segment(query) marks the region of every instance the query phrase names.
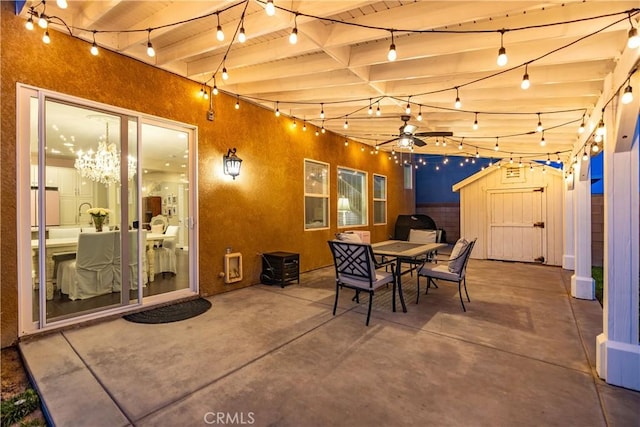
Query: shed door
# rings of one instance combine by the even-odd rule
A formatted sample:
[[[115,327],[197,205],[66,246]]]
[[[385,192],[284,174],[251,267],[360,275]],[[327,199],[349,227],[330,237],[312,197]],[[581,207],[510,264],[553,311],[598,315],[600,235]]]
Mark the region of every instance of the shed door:
[[[500,191],[488,193],[489,202],[488,259],[530,262],[544,262],[544,246],[545,242],[544,235],[544,223],[546,216],[544,205],[544,188],[534,188],[500,192]]]

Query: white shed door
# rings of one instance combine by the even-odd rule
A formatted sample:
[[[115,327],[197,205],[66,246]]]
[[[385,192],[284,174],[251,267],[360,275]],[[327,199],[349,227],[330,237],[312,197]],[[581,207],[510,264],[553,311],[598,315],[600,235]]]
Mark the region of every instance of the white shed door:
[[[488,193],[489,202],[488,258],[492,259],[529,262],[544,262],[544,223],[546,215],[544,207],[543,188]]]

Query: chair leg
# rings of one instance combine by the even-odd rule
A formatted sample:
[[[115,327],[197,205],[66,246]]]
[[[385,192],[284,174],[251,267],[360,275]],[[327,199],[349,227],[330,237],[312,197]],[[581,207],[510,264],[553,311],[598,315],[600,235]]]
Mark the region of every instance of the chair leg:
[[[359,303],[359,295],[360,291],[356,289],[354,297],[353,296],[352,301],[356,301],[354,302]]]
[[[334,317],[336,313],[336,310],[338,302],[338,297],[340,285],[338,284],[336,284],[336,293],[333,310],[333,313]]]
[[[468,295],[466,284],[466,277],[463,279],[464,283],[464,287],[467,298],[467,299],[470,303],[469,293]]]
[[[458,282],[459,286],[459,295],[462,306],[464,312],[466,312],[466,308],[464,304],[461,292],[461,285],[462,281],[460,281]]]
[[[420,292],[420,276],[418,273],[417,278],[417,291],[416,304],[418,304]]]
[[[369,292],[369,300],[367,317],[366,322],[366,326],[370,325],[369,324],[370,317],[372,306],[373,294],[374,296],[373,292]]]

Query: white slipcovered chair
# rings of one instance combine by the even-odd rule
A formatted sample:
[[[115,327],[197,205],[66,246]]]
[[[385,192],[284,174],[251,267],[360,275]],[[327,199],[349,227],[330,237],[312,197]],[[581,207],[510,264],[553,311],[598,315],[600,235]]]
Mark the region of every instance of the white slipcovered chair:
[[[102,232],[100,233],[80,233],[78,240],[78,246],[76,259],[63,261],[59,264],[57,272],[57,284],[63,293],[68,295],[71,300],[84,299],[112,292],[114,277],[114,238],[115,232]]]
[[[177,275],[176,245],[178,238],[179,226],[169,225],[164,234],[168,237],[164,239],[163,238],[161,247],[154,248],[155,273],[159,273],[170,272]]]
[[[152,217],[149,224],[152,233],[164,233],[166,230],[168,226],[168,220],[165,216],[161,215],[157,215],[157,216]]]
[[[142,272],[143,277],[142,282],[144,287],[148,281],[148,272],[146,250],[146,236],[147,230],[128,230],[129,246],[129,259],[128,263],[129,281],[129,286],[132,291],[138,289],[138,277],[139,271],[138,254],[142,251],[142,261],[143,265]],[[122,265],[121,261],[120,240],[120,232],[116,232],[114,242],[114,273],[113,292],[120,292],[122,288],[121,275]],[[139,232],[143,233],[141,243],[143,250],[141,251],[138,242],[138,238]]]

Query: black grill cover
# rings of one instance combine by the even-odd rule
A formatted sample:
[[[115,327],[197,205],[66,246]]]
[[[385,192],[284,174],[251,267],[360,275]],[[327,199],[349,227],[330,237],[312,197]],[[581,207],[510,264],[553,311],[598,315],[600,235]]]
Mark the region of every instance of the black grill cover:
[[[435,223],[430,216],[420,214],[416,214],[412,215],[399,215],[396,221],[394,233],[394,240],[408,240],[410,229],[423,229],[436,230],[437,228]]]

